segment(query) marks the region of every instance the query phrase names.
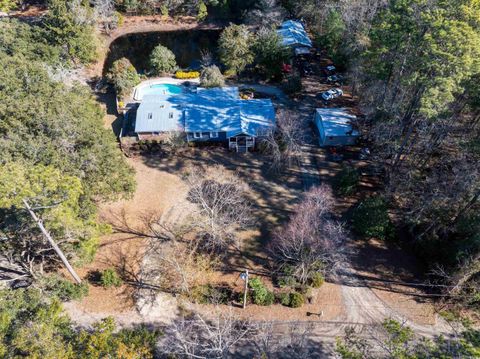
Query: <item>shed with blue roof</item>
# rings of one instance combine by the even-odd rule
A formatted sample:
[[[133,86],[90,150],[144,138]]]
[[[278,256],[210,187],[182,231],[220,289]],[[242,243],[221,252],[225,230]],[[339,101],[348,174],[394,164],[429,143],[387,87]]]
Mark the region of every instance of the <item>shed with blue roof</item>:
[[[298,21],[288,20],[283,23],[276,32],[281,36],[283,45],[289,47],[293,49],[299,49],[306,48],[308,51],[312,46],[312,42],[305,30],[304,26]]]
[[[341,146],[354,145],[356,142],[360,134],[353,126],[356,119],[356,116],[347,112],[345,108],[317,108],[315,115],[314,122],[319,132],[319,143],[321,147],[330,146]]]

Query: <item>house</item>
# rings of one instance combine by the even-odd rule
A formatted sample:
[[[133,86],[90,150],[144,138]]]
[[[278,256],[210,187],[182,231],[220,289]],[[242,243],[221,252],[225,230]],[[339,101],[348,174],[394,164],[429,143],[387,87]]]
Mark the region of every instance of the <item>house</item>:
[[[343,108],[318,108],[315,113],[314,123],[318,130],[320,137],[319,142],[320,146],[341,146],[354,145],[359,137],[359,132],[353,128],[352,123],[356,120],[356,116],[349,113]]]
[[[308,54],[312,46],[312,42],[305,30],[304,26],[298,21],[288,20],[281,25],[277,31],[277,33],[281,36],[283,45],[293,49],[296,55]]]
[[[157,135],[161,133],[175,131],[183,131],[183,110],[181,105],[169,100],[166,96],[150,95],[145,95],[137,111],[135,126],[135,133],[140,134]]]
[[[188,142],[224,142],[231,149],[241,152],[247,151],[255,146],[256,139],[266,135],[273,127],[275,123],[275,112],[272,101],[268,99],[260,99],[244,100],[240,98],[238,87],[208,88],[186,88],[179,94],[168,94],[146,95],[143,99],[138,109],[135,124],[135,131],[139,138],[143,138],[168,132],[179,131],[185,132]]]

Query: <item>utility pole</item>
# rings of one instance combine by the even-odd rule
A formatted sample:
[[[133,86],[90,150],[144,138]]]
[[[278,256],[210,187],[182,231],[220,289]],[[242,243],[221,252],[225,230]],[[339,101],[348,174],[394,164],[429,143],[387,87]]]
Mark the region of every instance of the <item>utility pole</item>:
[[[246,308],[247,300],[248,285],[249,275],[248,271],[246,268],[244,275],[243,273],[244,278],[243,278],[245,282],[244,288],[243,305],[243,309],[245,309]]]
[[[81,280],[73,268],[68,261],[68,260],[62,251],[54,241],[49,233],[45,228],[41,219],[38,218],[33,210],[25,199],[22,199],[23,202],[27,210],[38,226],[46,238],[60,258],[71,275],[78,284],[81,284]]]

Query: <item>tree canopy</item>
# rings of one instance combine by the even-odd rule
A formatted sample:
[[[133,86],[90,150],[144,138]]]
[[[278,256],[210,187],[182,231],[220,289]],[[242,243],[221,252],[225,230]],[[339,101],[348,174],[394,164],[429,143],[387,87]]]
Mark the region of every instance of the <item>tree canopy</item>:
[[[78,83],[65,84],[57,81],[56,71],[62,58],[69,58],[58,44],[50,43],[48,30],[8,20],[0,22],[0,36],[5,40],[0,47],[0,57],[2,82],[0,86],[0,148],[2,152],[0,179],[1,194],[0,199],[0,226],[2,255],[8,255],[14,268],[21,269],[24,275],[37,277],[45,271],[56,268],[58,262],[33,221],[25,212],[22,200],[26,199],[35,208],[68,257],[79,260],[90,260],[95,252],[98,238],[103,229],[95,220],[97,203],[101,201],[112,200],[131,193],[135,186],[131,169],[126,165],[111,133],[102,127],[104,113],[95,100],[89,88]]]
[[[78,331],[68,317],[63,311],[61,303],[55,299],[46,299],[39,290],[29,289],[14,290],[0,290],[0,308],[2,308],[2,320],[0,328],[0,355],[5,358],[17,358],[21,357],[54,359],[121,358],[144,359],[153,358],[155,339],[159,334],[155,331],[148,331],[142,327],[131,329],[124,329],[117,331],[115,321],[111,318],[107,318],[93,325],[93,330],[89,331],[84,330]]]
[[[252,50],[254,39],[253,35],[245,25],[238,25],[232,24],[224,29],[219,40],[219,49],[220,59],[225,66],[231,71],[235,73],[238,73],[244,70],[246,66],[252,64],[254,59],[254,54]]]
[[[167,48],[161,45],[155,47],[150,56],[150,66],[151,70],[154,75],[160,75],[164,74],[173,73],[177,69],[177,65],[175,56],[173,52]]]

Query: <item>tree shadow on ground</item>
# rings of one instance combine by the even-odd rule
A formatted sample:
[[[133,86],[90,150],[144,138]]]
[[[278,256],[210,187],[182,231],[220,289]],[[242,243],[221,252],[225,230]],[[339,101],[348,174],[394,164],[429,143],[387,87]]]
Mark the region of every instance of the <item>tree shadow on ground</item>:
[[[268,158],[257,152],[244,154],[238,154],[221,147],[211,147],[207,148],[187,148],[165,157],[149,155],[141,157],[142,161],[149,167],[170,173],[181,177],[193,167],[198,167],[201,171],[212,165],[221,165],[228,169],[236,172],[250,187],[247,197],[252,204],[252,215],[255,220],[254,228],[258,233],[249,236],[245,241],[241,251],[233,249],[225,252],[222,261],[224,267],[237,268],[247,268],[264,267],[268,261],[268,254],[266,250],[272,231],[283,223],[289,216],[293,207],[301,197],[303,189],[302,176],[299,170],[295,168],[286,170],[281,173],[273,173],[269,170]]]

